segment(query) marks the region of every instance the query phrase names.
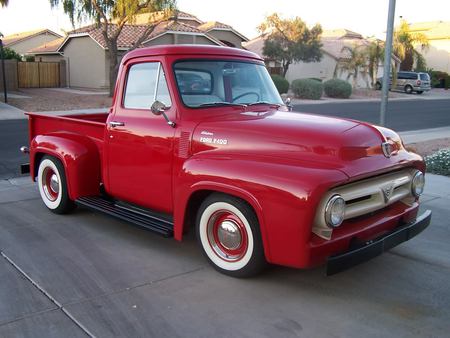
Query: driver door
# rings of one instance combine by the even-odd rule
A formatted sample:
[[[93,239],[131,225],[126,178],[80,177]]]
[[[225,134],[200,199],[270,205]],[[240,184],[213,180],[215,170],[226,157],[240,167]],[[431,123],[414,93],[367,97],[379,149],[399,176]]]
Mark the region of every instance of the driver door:
[[[121,80],[126,82],[122,89],[121,104],[117,103],[107,126],[107,160],[108,180],[107,191],[115,198],[136,204],[140,206],[168,213],[172,212],[172,165],[173,143],[175,129],[168,125],[162,116],[157,116],[151,113],[150,108],[155,100],[163,102],[167,106],[166,114],[172,118],[175,114],[161,62],[137,62],[127,65],[127,75]]]

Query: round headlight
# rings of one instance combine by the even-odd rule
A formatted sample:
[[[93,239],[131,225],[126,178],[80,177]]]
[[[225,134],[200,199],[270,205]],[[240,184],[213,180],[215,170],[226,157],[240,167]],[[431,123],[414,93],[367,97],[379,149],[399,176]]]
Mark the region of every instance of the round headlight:
[[[333,228],[340,226],[344,219],[345,211],[345,200],[339,195],[333,195],[329,200],[326,205],[325,210],[325,220],[328,227]]]
[[[411,186],[411,190],[412,194],[416,197],[418,197],[423,193],[425,182],[425,178],[423,173],[419,171],[418,171],[414,174]]]

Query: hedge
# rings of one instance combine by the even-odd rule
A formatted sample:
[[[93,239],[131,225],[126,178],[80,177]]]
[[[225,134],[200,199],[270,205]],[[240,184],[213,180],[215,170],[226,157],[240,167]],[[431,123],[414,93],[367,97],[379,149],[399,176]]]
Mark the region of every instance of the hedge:
[[[337,79],[333,79],[326,81],[324,84],[324,89],[325,93],[328,97],[337,98],[348,98],[351,96],[352,92],[352,86],[347,82],[343,80]]]
[[[283,76],[275,74],[274,73],[271,77],[279,93],[280,94],[287,93],[289,88],[289,83]]]
[[[292,81],[291,88],[294,94],[297,98],[308,99],[318,100],[322,97],[323,89],[323,84],[317,80],[309,79],[299,79]]]

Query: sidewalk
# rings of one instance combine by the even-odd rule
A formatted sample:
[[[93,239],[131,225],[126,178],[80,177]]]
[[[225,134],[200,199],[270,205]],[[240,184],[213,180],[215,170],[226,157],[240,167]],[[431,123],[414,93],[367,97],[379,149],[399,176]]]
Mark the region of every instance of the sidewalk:
[[[0,120],[22,119],[26,118],[26,115],[24,115],[24,111],[10,105],[0,102]]]

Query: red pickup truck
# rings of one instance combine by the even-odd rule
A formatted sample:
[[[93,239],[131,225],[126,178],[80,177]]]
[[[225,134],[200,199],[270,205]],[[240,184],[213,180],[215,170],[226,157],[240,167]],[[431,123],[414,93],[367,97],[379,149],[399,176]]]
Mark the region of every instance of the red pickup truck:
[[[290,112],[280,97],[260,57],[245,50],[208,46],[159,46],[131,51],[122,60],[112,106],[108,113],[64,116],[46,116],[29,112],[30,152],[29,169],[32,179],[37,181],[43,202],[51,211],[62,214],[70,211],[78,204],[136,224],[180,241],[188,230],[195,228],[200,246],[207,258],[217,270],[232,276],[242,277],[256,274],[268,263],[306,269],[327,263],[327,273],[332,274],[372,258],[420,233],[430,222],[432,212],[426,211],[418,217],[419,197],[423,191],[425,165],[421,157],[405,149],[399,136],[391,130],[357,121]]]

